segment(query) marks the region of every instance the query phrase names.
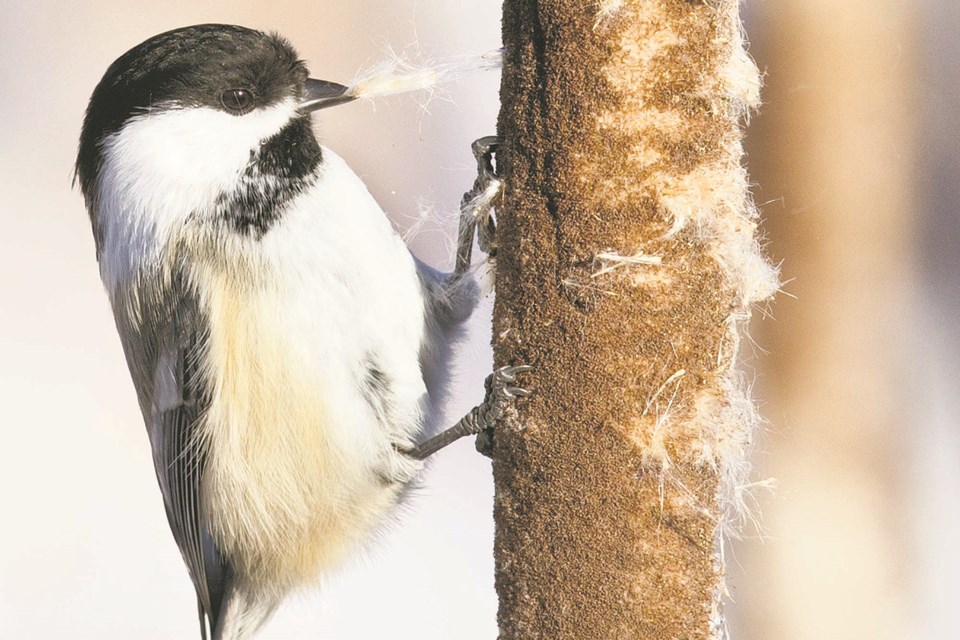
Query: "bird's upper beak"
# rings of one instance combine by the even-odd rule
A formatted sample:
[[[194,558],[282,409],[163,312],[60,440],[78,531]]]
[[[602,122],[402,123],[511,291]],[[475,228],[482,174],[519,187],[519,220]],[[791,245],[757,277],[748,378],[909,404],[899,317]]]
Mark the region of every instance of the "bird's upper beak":
[[[305,82],[305,96],[298,106],[300,110],[310,112],[352,101],[356,97],[348,94],[348,87],[332,82],[310,78]]]

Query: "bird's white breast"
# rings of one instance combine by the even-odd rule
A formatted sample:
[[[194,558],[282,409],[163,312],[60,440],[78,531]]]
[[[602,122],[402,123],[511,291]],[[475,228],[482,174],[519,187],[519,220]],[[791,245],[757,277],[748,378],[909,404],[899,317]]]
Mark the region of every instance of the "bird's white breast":
[[[393,444],[409,444],[419,428],[426,394],[419,366],[419,350],[424,331],[423,304],[413,260],[362,183],[337,156],[325,150],[319,183],[292,203],[277,224],[262,237],[221,246],[219,255],[201,255],[192,276],[211,324],[206,366],[214,387],[205,429],[212,450],[204,494],[214,533],[223,550],[248,564],[243,569],[261,584],[276,580],[294,582],[312,577],[319,567],[330,565],[348,545],[380,519],[403,486],[390,480],[410,479],[417,467],[395,452]],[[389,424],[369,401],[370,366],[388,381]]]

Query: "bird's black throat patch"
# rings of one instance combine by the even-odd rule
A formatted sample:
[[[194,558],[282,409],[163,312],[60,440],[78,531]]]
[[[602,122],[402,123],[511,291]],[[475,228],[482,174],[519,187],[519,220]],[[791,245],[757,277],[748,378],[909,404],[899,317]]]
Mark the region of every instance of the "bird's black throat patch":
[[[217,205],[217,215],[240,234],[253,236],[259,239],[281,218],[289,202],[314,184],[317,178],[316,170],[322,160],[322,151],[311,128],[310,115],[303,115],[292,120],[276,134],[262,143],[259,149],[251,154],[250,161],[235,188],[220,195]]]

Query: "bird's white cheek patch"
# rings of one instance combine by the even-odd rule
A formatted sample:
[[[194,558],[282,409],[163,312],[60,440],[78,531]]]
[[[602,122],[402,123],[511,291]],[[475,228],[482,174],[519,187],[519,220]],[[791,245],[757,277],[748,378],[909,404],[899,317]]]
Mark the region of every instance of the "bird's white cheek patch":
[[[252,152],[257,149],[262,141],[277,133],[296,113],[296,104],[291,98],[275,105],[238,116],[209,107],[161,108],[148,112],[129,121],[121,130],[107,138],[104,145],[104,172],[112,175],[127,197],[146,210],[157,211],[173,198],[180,207],[195,210],[208,208],[217,194],[232,183],[248,164]]]
[[[210,107],[160,107],[130,120],[118,131],[105,139],[102,146],[103,160],[98,188],[104,246],[101,271],[109,292],[120,282],[135,278],[144,263],[156,264],[166,247],[182,233],[189,216],[214,211],[219,195],[233,186],[250,161],[251,155],[263,141],[278,133],[296,114],[296,103],[292,98],[239,117]]]

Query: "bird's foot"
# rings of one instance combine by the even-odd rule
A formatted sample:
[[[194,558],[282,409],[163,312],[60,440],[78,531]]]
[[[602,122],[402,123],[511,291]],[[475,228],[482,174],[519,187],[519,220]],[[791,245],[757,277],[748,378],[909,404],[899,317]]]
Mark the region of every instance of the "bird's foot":
[[[477,435],[477,450],[489,457],[492,452],[493,435],[496,425],[506,414],[509,408],[518,397],[525,397],[531,393],[526,389],[515,385],[517,374],[530,371],[534,368],[528,365],[501,367],[486,378],[485,384],[486,392],[483,402],[472,409],[452,427],[403,452],[417,460],[422,460],[441,449],[464,436]]]
[[[471,148],[477,163],[477,177],[471,190],[464,193],[461,203],[461,214],[455,270],[455,275],[463,275],[470,267],[472,248],[475,230],[478,234],[478,247],[492,258],[496,255],[495,231],[496,225],[492,213],[501,192],[501,184],[495,168],[495,158],[499,145],[499,138],[495,136],[486,136],[473,142]]]
[[[486,395],[484,401],[477,408],[479,415],[477,435],[475,445],[478,452],[487,457],[492,457],[493,445],[496,424],[505,416],[509,408],[513,404],[517,397],[524,397],[530,395],[530,390],[514,385],[517,374],[530,371],[534,368],[528,365],[500,367],[485,379]]]

